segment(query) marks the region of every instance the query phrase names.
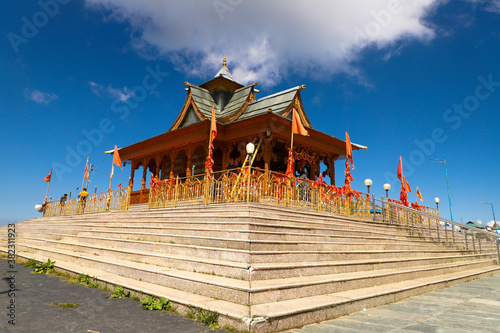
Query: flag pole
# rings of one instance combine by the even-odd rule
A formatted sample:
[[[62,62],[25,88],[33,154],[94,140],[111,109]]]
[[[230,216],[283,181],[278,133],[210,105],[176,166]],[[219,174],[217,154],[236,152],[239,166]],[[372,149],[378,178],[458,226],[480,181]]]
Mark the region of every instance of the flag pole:
[[[86,175],[84,171],[83,181],[82,179],[82,185],[81,189],[83,190],[85,187],[84,188]],[[89,156],[87,158],[86,166],[88,166]]]
[[[48,202],[47,201],[49,190],[50,184],[50,180],[49,180],[46,193],[45,200],[44,198],[44,203]]]
[[[112,163],[112,168],[111,172],[109,185],[108,190],[111,190],[112,180],[113,175],[114,171],[114,163]]]

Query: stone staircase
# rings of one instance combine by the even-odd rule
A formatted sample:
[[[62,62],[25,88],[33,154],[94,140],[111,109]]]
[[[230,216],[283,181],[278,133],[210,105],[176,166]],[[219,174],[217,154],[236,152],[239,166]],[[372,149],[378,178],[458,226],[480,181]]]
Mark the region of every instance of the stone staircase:
[[[84,273],[110,284],[121,285],[136,292],[166,297],[177,305],[179,313],[187,312],[191,306],[220,312],[220,325],[230,325],[241,331],[260,332],[274,332],[329,319],[444,287],[499,273],[498,259],[494,245],[483,244],[480,252],[466,252],[463,236],[455,232],[456,246],[439,243],[429,237],[424,227],[417,233],[405,227],[323,213],[302,211],[252,203],[185,207],[151,210],[141,205],[129,211],[44,218],[37,218],[16,224],[16,249],[18,256],[42,261],[55,260],[58,268],[77,274]],[[6,233],[2,232],[0,250],[6,252]]]

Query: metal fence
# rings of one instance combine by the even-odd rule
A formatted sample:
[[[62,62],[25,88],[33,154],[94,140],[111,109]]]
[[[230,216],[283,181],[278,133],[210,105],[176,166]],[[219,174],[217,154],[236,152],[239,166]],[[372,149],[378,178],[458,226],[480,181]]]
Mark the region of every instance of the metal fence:
[[[466,251],[468,253],[496,253],[500,260],[499,234],[480,229],[463,225],[459,223],[439,217],[438,211],[433,209],[425,209],[419,210],[411,208],[385,200],[378,200],[373,197],[370,210],[373,220],[406,228],[413,234],[419,234],[423,236],[428,237],[439,243],[455,246]]]
[[[129,188],[122,188],[106,192],[97,193],[90,195],[84,199],[79,197],[69,198],[64,201],[56,200],[58,201],[49,201],[45,206],[43,214],[44,217],[64,215],[71,215],[88,213],[101,212],[111,210],[128,210],[129,202]]]
[[[152,185],[149,194],[149,209],[202,204],[213,204],[237,202],[255,202],[306,210],[322,211],[351,216],[370,217],[370,202],[368,196],[361,194],[357,196],[340,194],[337,187],[318,182],[296,178],[289,178],[282,174],[271,172],[264,172],[256,168],[252,168],[250,173],[247,168],[242,172],[238,170],[229,170],[216,173],[208,182],[203,175],[190,177],[165,180]]]

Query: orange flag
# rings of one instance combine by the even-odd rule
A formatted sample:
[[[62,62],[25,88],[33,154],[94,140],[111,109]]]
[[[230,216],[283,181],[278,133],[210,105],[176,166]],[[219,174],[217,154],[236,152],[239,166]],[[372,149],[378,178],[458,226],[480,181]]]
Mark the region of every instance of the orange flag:
[[[349,135],[348,136],[348,132],[346,132],[346,156],[348,160],[350,160],[351,163],[354,170],[353,158],[352,153],[352,147]]]
[[[44,178],[44,182],[49,182],[51,181],[52,167],[51,170],[49,174]]]
[[[397,175],[398,179],[400,180],[402,185],[403,185],[403,175],[402,160],[400,155],[399,162],[399,163]]]
[[[300,120],[300,118],[296,110],[294,109],[293,108],[292,125],[292,132],[293,134],[297,134],[305,136],[309,136],[309,134],[307,130],[305,129]]]
[[[212,112],[211,123],[210,138],[210,142],[211,144],[217,135],[217,129],[216,122],[215,109],[213,105],[212,107]]]
[[[404,176],[403,175],[404,187],[406,191],[411,193],[411,189],[409,184]]]
[[[123,169],[122,162],[118,152],[117,146],[115,145],[113,156],[113,164],[115,164],[121,167],[122,171]]]
[[[422,203],[423,201],[423,199],[420,192],[418,188],[418,185],[416,189],[416,194],[418,198],[419,198]]]
[[[87,158],[86,168],[85,166],[84,176],[87,180],[88,182],[89,180],[89,173],[88,164],[88,160]]]

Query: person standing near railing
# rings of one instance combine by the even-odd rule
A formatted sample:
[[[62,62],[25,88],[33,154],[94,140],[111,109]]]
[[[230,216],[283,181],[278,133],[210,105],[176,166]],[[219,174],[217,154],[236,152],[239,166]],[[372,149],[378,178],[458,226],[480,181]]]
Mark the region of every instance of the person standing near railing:
[[[79,206],[78,213],[84,213],[86,202],[87,196],[88,198],[89,193],[88,193],[86,188],[83,188],[79,195]]]
[[[60,211],[59,214],[62,215],[64,214],[64,210],[67,198],[67,194],[64,194],[60,199],[59,203],[60,207]]]

